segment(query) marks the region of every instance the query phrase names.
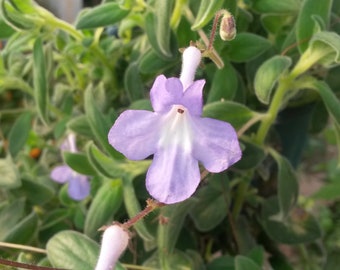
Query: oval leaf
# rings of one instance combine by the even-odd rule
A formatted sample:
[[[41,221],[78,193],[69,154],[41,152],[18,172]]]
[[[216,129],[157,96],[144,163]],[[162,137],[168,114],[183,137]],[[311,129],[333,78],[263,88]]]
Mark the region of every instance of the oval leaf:
[[[258,265],[252,260],[251,259],[244,256],[238,255],[235,259],[235,270],[261,270],[261,267]]]
[[[217,11],[222,7],[224,1],[222,0],[213,0],[215,1],[207,0],[202,0],[195,20],[191,28],[193,30],[198,30],[205,26],[214,16]]]
[[[268,60],[263,63],[257,71],[254,82],[255,91],[256,95],[261,102],[265,104],[269,104],[273,88],[281,76],[287,71],[290,66],[292,61],[289,57],[283,56],[274,56]]]
[[[84,29],[102,27],[114,24],[120,21],[129,14],[129,10],[121,8],[120,4],[113,2],[108,2],[110,3],[105,3],[91,9],[81,14],[79,18],[77,18],[76,25],[76,29]]]
[[[81,174],[88,175],[95,175],[96,171],[92,168],[91,164],[86,156],[86,155],[79,153],[73,153],[64,151],[63,154],[63,158],[66,164],[75,171]]]
[[[229,44],[228,56],[231,61],[238,62],[246,62],[258,56],[267,50],[271,47],[270,41],[258,35],[250,33],[239,33],[234,40],[230,41]]]

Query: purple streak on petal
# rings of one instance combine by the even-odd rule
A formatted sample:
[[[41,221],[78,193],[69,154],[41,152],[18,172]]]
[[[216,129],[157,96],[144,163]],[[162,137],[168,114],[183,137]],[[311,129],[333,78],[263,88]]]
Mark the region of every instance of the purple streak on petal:
[[[109,132],[108,137],[109,143],[118,151],[124,154],[128,159],[135,160],[142,160],[155,153],[157,144],[159,138],[160,124],[160,118],[158,114],[149,111],[139,110],[127,110],[120,115]]]
[[[85,198],[89,195],[90,191],[90,184],[88,180],[88,177],[77,173],[73,171],[73,175],[69,182],[68,191],[69,196],[73,199],[76,200],[81,200]]]
[[[65,183],[69,181],[72,176],[72,174],[73,172],[71,168],[66,165],[62,165],[54,168],[51,173],[50,176],[53,181],[60,183]]]
[[[190,197],[195,191],[200,181],[200,174],[197,160],[193,158],[190,152],[186,152],[175,145],[172,145],[165,149],[157,151],[157,152],[154,156],[153,162],[148,170],[146,178],[146,187],[152,197],[161,202],[168,204],[180,202]]]
[[[150,91],[150,98],[153,108],[155,112],[166,112],[170,109],[173,104],[179,104],[183,94],[183,88],[182,84],[178,78],[171,78],[167,79],[164,75],[159,75],[156,79]]]
[[[225,170],[236,162],[241,159],[242,153],[238,141],[237,134],[234,129],[229,123],[209,118],[197,118],[193,118],[194,124],[195,140],[193,149],[193,156],[201,162],[208,171],[216,173]]]
[[[198,80],[191,84],[184,93],[183,99],[181,104],[187,108],[190,112],[191,115],[195,116],[199,116],[202,114],[203,102],[203,89],[205,82],[205,80]]]

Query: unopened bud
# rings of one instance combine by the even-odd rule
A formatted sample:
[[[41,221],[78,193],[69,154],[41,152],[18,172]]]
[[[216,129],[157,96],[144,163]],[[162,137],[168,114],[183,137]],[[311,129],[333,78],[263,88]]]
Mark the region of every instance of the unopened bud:
[[[223,15],[220,26],[219,33],[222,40],[229,41],[235,38],[236,34],[236,26],[234,18],[227,10],[223,11]]]
[[[124,252],[127,247],[130,238],[128,232],[123,228],[119,225],[115,224],[107,228],[106,229],[103,235],[100,254],[95,270],[111,270],[113,269],[122,253]]]
[[[198,66],[199,66],[201,59],[201,53],[199,49],[194,46],[188,46],[184,51],[182,57],[182,68],[181,72],[180,79],[183,85],[183,89],[184,91],[193,83],[196,71]]]

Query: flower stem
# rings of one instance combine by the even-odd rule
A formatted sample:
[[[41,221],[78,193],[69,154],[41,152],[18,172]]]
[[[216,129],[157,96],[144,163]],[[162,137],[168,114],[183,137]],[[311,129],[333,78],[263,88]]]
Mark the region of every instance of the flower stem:
[[[122,226],[127,229],[134,225],[136,223],[157,208],[159,208],[166,205],[163,203],[161,203],[151,199],[147,199],[147,206],[142,211],[138,213],[133,217],[129,220],[123,223]]]
[[[279,111],[281,107],[283,98],[286,93],[290,88],[292,79],[289,76],[280,80],[279,81],[278,86],[266,115],[263,119],[261,123],[255,139],[258,144],[263,145],[267,134],[271,126],[275,120]]]

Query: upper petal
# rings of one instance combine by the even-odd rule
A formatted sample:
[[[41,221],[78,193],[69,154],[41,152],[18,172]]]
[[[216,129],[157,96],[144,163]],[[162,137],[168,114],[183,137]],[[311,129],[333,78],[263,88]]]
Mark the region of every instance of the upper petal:
[[[81,200],[85,198],[89,195],[90,191],[90,184],[88,180],[87,176],[79,174],[75,172],[74,172],[72,177],[69,181],[68,192],[71,198],[73,198],[75,200]]]
[[[181,81],[177,78],[171,78],[167,79],[164,75],[159,75],[156,79],[150,91],[150,97],[151,103],[155,112],[165,112],[170,109],[172,105],[179,103],[183,95],[183,87]]]
[[[159,136],[160,123],[158,114],[149,111],[139,110],[127,110],[120,115],[110,130],[108,136],[109,143],[118,151],[124,154],[128,159],[135,160],[139,160],[144,159],[156,152],[156,147]]]
[[[152,197],[162,203],[171,204],[183,201],[190,197],[195,191],[200,181],[200,174],[198,165],[198,161],[194,159],[190,151],[186,151],[179,146],[173,145],[174,146],[161,149],[154,155],[153,161],[147,173],[146,180],[146,187]]]
[[[193,117],[195,137],[195,140],[193,148],[193,156],[200,161],[209,172],[221,172],[241,159],[242,154],[236,132],[232,126],[228,123],[210,118],[201,118]]]
[[[53,181],[60,183],[65,183],[69,181],[72,176],[73,171],[72,170],[69,166],[65,165],[61,165],[56,167],[51,171],[50,176]]]
[[[195,116],[199,116],[202,114],[203,104],[203,88],[205,84],[205,80],[199,80],[195,81],[185,90],[181,104],[185,106],[190,112],[191,115]]]

